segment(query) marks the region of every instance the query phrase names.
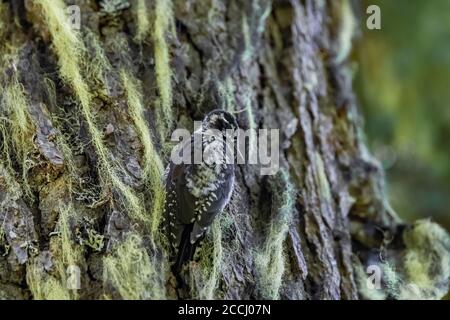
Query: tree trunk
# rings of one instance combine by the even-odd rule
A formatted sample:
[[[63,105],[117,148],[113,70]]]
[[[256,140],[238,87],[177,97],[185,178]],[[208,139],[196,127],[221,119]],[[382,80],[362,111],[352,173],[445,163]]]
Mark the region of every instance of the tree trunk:
[[[422,220],[411,226],[404,225],[390,209],[383,191],[383,171],[367,150],[361,134],[361,123],[352,89],[350,72],[346,62],[351,42],[354,20],[349,1],[251,0],[117,0],[38,0],[34,1],[3,1],[0,5],[1,94],[0,239],[0,298],[13,299],[157,299],[191,298],[212,299],[330,299],[442,297],[448,288],[448,236],[438,225]],[[182,274],[189,286],[178,292],[167,261],[165,238],[159,228],[164,192],[161,181],[173,144],[169,139],[174,128],[193,129],[193,120],[201,120],[207,112],[218,107],[235,113],[241,129],[280,129],[280,170],[274,175],[261,175],[259,165],[239,165],[236,170],[236,185],[229,205],[213,224],[196,260]],[[367,285],[366,267],[373,265],[381,269],[381,288],[371,290]],[[80,6],[82,29],[78,31],[65,15],[68,4]],[[257,137],[249,136],[251,145]]]

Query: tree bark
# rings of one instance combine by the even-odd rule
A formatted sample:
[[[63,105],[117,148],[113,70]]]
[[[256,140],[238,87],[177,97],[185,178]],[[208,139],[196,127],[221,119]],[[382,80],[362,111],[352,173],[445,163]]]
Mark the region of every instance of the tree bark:
[[[448,286],[444,265],[450,248],[447,234],[433,223],[431,227],[439,231],[438,244],[428,242],[419,248],[404,239],[407,233],[416,234],[395,215],[385,198],[383,170],[365,147],[347,56],[351,44],[353,20],[349,1],[245,0],[64,1],[2,1],[0,27],[2,76],[0,209],[0,298],[13,299],[98,299],[207,298],[234,299],[341,299],[409,297],[397,282],[392,290],[392,279],[384,275],[378,297],[364,291],[365,267],[374,263],[384,267],[395,264],[398,281],[407,282],[410,275],[406,258],[413,248],[420,257],[424,249],[435,254],[429,261],[443,268],[425,274],[434,281],[426,294],[419,282],[420,297],[440,298]],[[236,171],[236,186],[230,203],[208,233],[198,259],[183,272],[188,287],[178,294],[166,260],[164,234],[159,233],[162,170],[171,154],[170,133],[179,126],[192,130],[194,120],[201,120],[208,111],[218,108],[235,112],[240,128],[280,129],[280,170],[274,175],[262,176],[258,165],[239,165]],[[81,31],[72,28],[64,15],[66,6],[74,4],[81,8]],[[80,274],[79,290],[72,288]]]

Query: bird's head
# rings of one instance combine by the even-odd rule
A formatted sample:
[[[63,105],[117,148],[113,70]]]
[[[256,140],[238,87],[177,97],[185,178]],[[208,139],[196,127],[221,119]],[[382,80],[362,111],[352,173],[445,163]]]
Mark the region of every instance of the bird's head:
[[[223,131],[231,129],[232,130],[237,130],[238,126],[237,122],[234,116],[230,113],[226,111],[217,109],[208,113],[204,119],[202,123],[203,130],[213,129]]]
[[[223,110],[214,110],[206,115],[202,123],[202,133],[208,142],[215,141],[217,143],[211,144],[207,147],[209,151],[207,153],[211,153],[213,148],[216,148],[214,152],[215,156],[219,156],[221,160],[225,155],[228,163],[233,163],[232,159],[228,157],[232,155],[233,159],[237,159],[237,155],[241,153],[236,142],[239,135],[239,127],[233,114]],[[217,160],[215,163],[219,163]]]

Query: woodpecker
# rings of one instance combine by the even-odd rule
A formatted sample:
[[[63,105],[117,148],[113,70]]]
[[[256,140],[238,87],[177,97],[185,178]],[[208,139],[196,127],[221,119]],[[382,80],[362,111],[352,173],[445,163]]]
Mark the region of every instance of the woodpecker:
[[[172,264],[172,271],[175,275],[179,274],[184,264],[193,259],[197,245],[202,241],[205,234],[217,215],[222,212],[230,200],[234,185],[234,176],[235,166],[234,161],[227,161],[229,155],[226,151],[230,144],[230,137],[227,133],[234,132],[238,127],[235,117],[231,114],[222,110],[214,110],[207,114],[198,129],[175,151],[179,154],[183,152],[189,152],[191,161],[187,163],[176,164],[171,160],[166,168],[165,179],[166,200],[163,218],[164,230],[170,243],[170,259]],[[202,152],[202,161],[194,162],[194,152]]]

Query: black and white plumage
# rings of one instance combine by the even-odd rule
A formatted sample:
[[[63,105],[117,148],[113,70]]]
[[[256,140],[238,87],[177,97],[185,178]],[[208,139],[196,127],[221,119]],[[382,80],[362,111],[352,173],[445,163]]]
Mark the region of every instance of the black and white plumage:
[[[215,218],[225,207],[229,202],[234,186],[234,174],[235,166],[233,161],[226,161],[225,151],[228,146],[224,130],[236,130],[238,126],[234,116],[227,112],[220,110],[215,110],[207,114],[200,127],[191,136],[190,140],[177,149],[178,155],[182,152],[191,152],[191,164],[170,162],[166,170],[165,177],[166,199],[164,216],[163,217],[164,229],[170,244],[172,267],[173,273],[178,274],[185,263],[193,259],[196,247]],[[203,151],[203,160],[199,164],[194,163],[194,152],[200,152]],[[194,143],[195,140],[202,143]]]

